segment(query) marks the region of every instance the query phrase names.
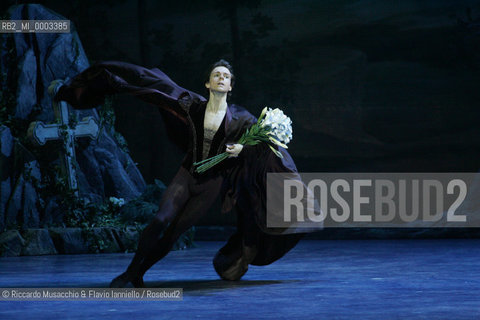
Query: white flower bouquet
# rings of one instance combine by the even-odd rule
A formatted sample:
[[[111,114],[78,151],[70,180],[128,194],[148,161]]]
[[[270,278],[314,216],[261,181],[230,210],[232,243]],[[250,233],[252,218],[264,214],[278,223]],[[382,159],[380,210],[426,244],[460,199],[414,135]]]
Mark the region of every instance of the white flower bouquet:
[[[284,148],[288,148],[287,145],[292,139],[292,122],[290,118],[283,113],[283,111],[277,108],[273,109],[265,107],[262,112],[256,123],[246,130],[237,143],[244,145],[255,145],[261,142],[267,143],[270,148],[278,157],[283,158],[282,154],[277,150],[275,149],[274,145],[280,146]],[[229,153],[224,152],[213,157],[194,163],[196,172],[201,173],[206,171],[229,157]]]

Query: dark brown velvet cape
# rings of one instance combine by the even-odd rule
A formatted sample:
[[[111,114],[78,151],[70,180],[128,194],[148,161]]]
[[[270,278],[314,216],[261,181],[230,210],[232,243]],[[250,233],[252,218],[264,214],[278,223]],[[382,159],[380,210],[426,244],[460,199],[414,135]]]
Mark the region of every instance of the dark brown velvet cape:
[[[121,93],[128,93],[156,106],[164,116],[168,134],[172,140],[186,151],[186,156],[182,164],[193,173],[192,163],[198,161],[196,149],[198,136],[191,116],[206,106],[206,98],[179,86],[157,68],[150,69],[127,63],[115,61],[107,61],[93,65],[66,83],[58,92],[55,99],[66,101],[77,109],[93,108],[103,103],[106,95]],[[221,170],[225,178],[222,196],[223,203],[222,211],[227,212],[236,207],[243,213],[238,218],[239,230],[222,250],[229,246],[238,246],[238,239],[242,238],[245,243],[254,242],[258,247],[258,254],[252,264],[259,265],[269,264],[282,256],[294,246],[302,236],[302,230],[293,228],[271,229],[266,227],[266,172],[296,172],[297,170],[291,157],[285,149],[277,148],[283,155],[283,159],[279,158],[264,144],[254,146],[245,146],[238,159],[230,159],[214,170]],[[224,152],[224,143],[235,143],[249,126],[256,122],[256,118],[245,109],[235,105],[228,105],[225,123],[225,135],[217,152]]]

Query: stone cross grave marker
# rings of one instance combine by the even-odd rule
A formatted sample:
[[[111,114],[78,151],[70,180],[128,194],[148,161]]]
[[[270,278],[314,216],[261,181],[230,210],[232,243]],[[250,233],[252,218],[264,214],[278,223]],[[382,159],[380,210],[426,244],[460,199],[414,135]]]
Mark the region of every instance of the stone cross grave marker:
[[[29,127],[27,135],[36,145],[43,145],[50,140],[64,140],[64,151],[62,155],[64,168],[67,175],[68,182],[71,189],[78,196],[76,175],[74,163],[75,163],[75,138],[84,137],[88,137],[95,140],[99,134],[99,126],[93,117],[86,117],[76,124],[70,123],[68,107],[65,101],[53,102],[53,107],[57,121],[58,119],[60,123],[46,124],[40,121],[32,122]],[[51,90],[52,100],[57,90]]]

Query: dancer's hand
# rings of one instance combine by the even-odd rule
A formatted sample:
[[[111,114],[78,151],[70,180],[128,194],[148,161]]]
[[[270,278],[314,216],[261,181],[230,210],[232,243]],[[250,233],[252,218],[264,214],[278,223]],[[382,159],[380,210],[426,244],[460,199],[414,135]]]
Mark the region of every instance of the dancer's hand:
[[[229,144],[225,145],[227,146],[225,151],[228,153],[229,153],[229,157],[238,157],[238,156],[242,150],[243,149],[243,145],[241,144]]]

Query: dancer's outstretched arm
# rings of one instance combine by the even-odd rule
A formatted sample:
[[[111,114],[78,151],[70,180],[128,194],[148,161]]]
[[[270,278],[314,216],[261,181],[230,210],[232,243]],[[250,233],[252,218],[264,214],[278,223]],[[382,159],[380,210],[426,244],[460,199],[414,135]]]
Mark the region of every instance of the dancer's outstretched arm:
[[[86,109],[95,107],[104,102],[105,96],[120,93],[126,93],[131,94],[147,102],[154,104],[171,113],[184,122],[186,121],[185,115],[192,103],[206,100],[202,96],[180,87],[165,74],[157,68],[149,69],[136,65],[128,63],[116,61],[104,61],[96,64],[88,68],[69,81],[59,89],[54,99],[66,101],[75,108],[80,109]]]

